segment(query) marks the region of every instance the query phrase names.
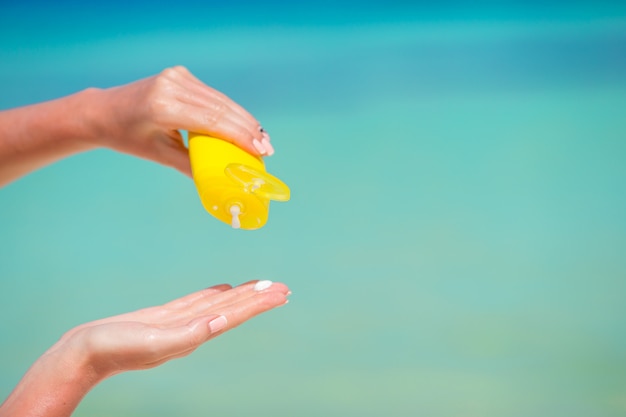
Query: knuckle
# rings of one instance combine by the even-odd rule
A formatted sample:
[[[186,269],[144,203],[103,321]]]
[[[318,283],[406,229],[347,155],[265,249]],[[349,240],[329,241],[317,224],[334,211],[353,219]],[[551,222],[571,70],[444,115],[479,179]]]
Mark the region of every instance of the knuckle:
[[[189,72],[189,71],[185,66],[181,65],[177,65],[171,68],[178,74],[188,74]]]
[[[159,75],[158,78],[163,78],[170,79],[175,77],[177,73],[176,67],[169,67],[162,70]]]
[[[160,73],[154,77],[153,82],[149,90],[149,96],[161,95],[169,93],[174,87],[175,83],[176,75],[176,71],[172,68],[167,68]]]
[[[148,90],[145,97],[147,103],[148,109],[151,113],[159,113],[163,111],[166,106],[166,102],[171,100],[167,100],[170,95],[171,88],[170,81],[159,76],[155,78],[153,83]]]
[[[206,126],[209,130],[212,130],[218,123],[218,121],[213,113],[206,113],[204,117],[204,122]]]
[[[189,72],[186,67],[185,67],[181,65],[178,65],[174,66],[163,69],[159,75],[163,78],[169,79],[173,79],[177,78],[181,75],[185,75]]]
[[[148,101],[148,112],[152,120],[158,123],[163,122],[166,118],[167,113],[170,111],[172,106],[160,97],[153,97]]]
[[[225,114],[226,109],[224,105],[220,103],[215,103],[212,107],[210,111],[205,114],[205,122],[208,128],[214,128],[220,124]]]
[[[215,103],[212,109],[212,111],[215,115],[216,117],[221,118],[225,115],[226,111],[226,106],[222,103],[218,103]]]

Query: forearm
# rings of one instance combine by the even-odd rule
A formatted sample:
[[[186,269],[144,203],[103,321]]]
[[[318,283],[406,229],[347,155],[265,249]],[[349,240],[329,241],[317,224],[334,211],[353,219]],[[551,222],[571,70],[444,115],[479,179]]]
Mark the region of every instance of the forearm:
[[[70,155],[95,148],[94,139],[96,132],[94,121],[97,117],[90,105],[92,95],[99,93],[94,89],[88,89],[78,93],[52,101],[13,109],[0,112],[0,187],[33,171]]]
[[[24,376],[12,393],[0,407],[0,417],[67,417],[71,415],[84,396],[101,380],[89,365],[88,356],[78,349],[72,348],[55,349],[53,348],[37,360]]]

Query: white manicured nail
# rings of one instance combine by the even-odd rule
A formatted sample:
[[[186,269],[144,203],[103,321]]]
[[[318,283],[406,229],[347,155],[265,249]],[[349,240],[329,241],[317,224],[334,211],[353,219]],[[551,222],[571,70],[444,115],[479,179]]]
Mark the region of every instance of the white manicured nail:
[[[261,142],[263,146],[267,151],[268,156],[269,156],[273,155],[275,151],[274,150],[273,146],[271,144],[268,139],[264,138]]]
[[[226,327],[227,323],[227,320],[225,316],[219,316],[208,323],[211,333],[215,333],[221,330]]]
[[[262,281],[258,281],[254,286],[254,290],[256,291],[260,291],[264,290],[268,288],[272,285],[272,281],[268,280],[260,280]]]
[[[254,139],[252,143],[253,145],[260,154],[266,154],[266,150],[262,143],[260,142],[256,139]]]

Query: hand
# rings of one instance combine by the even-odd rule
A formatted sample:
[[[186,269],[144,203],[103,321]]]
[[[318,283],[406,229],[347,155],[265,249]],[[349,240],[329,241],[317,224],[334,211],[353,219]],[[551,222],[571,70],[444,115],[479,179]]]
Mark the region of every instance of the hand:
[[[208,134],[228,141],[255,155],[272,155],[274,151],[269,136],[262,128],[258,121],[239,105],[223,94],[207,86],[191,74],[186,68],[178,66],[164,70],[158,75],[123,86],[102,90],[92,90],[94,110],[93,117],[97,122],[95,144],[157,162],[174,168],[191,177],[191,172],[188,154],[178,129]]]
[[[283,284],[262,281],[246,283],[235,288],[225,284],[212,287],[186,296],[161,306],[153,307],[81,325],[64,335],[60,343],[64,344],[70,339],[77,339],[89,354],[91,365],[99,376],[106,377],[124,371],[152,368],[170,360],[188,355],[205,342],[241,324],[251,318],[263,312],[286,303],[289,289]]]
[[[289,290],[284,284],[265,281],[253,281],[234,288],[224,284],[209,288],[186,296],[163,305],[96,321],[81,325],[67,332],[58,342],[36,361],[0,408],[0,417],[42,416],[49,417],[69,417],[85,394],[103,379],[124,371],[152,368],[170,360],[188,355],[205,342],[239,325],[257,315],[286,303]]]
[[[187,175],[192,176],[188,152],[183,142],[179,129],[206,134],[226,140],[257,156],[272,155],[274,151],[268,135],[248,112],[223,94],[205,85],[183,67],[174,67],[163,71],[158,75],[126,85],[107,89],[92,88],[55,100],[0,112],[0,187],[28,173],[73,154],[87,151],[99,147],[105,147],[154,161],[174,168]]]

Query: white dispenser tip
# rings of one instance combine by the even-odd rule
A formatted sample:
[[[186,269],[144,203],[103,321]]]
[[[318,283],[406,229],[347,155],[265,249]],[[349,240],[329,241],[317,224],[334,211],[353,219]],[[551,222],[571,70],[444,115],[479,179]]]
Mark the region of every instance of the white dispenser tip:
[[[241,212],[241,208],[237,204],[233,204],[230,208],[229,210],[232,217],[231,222],[231,227],[235,229],[239,229],[241,225],[240,221],[239,216]]]

